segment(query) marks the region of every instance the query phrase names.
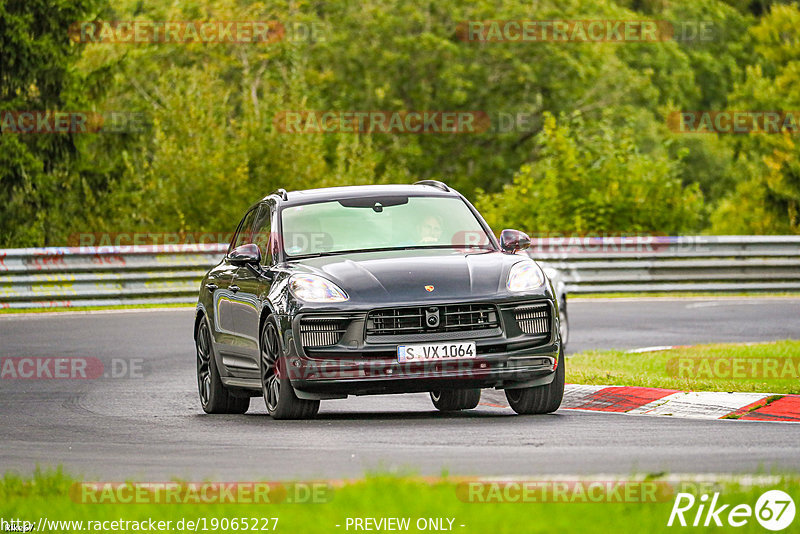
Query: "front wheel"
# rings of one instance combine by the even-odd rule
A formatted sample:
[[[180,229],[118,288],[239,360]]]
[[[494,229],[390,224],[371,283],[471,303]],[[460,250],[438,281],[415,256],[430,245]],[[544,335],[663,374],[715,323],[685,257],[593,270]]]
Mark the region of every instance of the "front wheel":
[[[514,411],[519,414],[544,414],[556,411],[559,407],[562,401],[565,383],[564,355],[562,350],[559,356],[554,381],[547,385],[518,389],[506,389],[505,394],[509,404]]]
[[[430,396],[433,403],[436,408],[441,411],[452,411],[472,409],[476,407],[479,403],[481,395],[481,389],[462,389],[458,390],[431,391]]]
[[[268,413],[274,419],[305,419],[314,417],[319,410],[320,400],[313,400],[299,399],[295,394],[290,382],[285,358],[281,356],[278,332],[274,322],[268,319],[262,328],[261,337],[261,345],[260,370],[262,390]]]
[[[236,396],[228,389],[222,383],[213,352],[211,335],[207,320],[204,316],[198,324],[196,334],[197,376],[199,394],[202,408],[208,414],[243,414],[248,410],[250,402],[249,396]]]

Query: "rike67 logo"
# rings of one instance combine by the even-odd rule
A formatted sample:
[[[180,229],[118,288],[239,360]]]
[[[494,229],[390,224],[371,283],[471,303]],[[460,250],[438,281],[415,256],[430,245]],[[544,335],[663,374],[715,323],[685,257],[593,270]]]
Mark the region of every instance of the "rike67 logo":
[[[771,531],[780,531],[786,529],[793,522],[796,512],[794,500],[786,493],[780,490],[770,490],[760,496],[753,507],[748,504],[722,504],[719,500],[720,493],[714,493],[710,500],[708,494],[701,495],[699,499],[689,493],[677,493],[667,526],[689,526],[698,527],[721,526],[740,527],[745,525],[754,517],[759,524],[764,528]]]

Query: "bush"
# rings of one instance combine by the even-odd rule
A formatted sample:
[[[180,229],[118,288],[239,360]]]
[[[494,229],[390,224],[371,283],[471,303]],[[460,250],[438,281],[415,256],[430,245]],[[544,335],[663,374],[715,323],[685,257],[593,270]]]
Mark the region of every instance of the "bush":
[[[534,161],[521,167],[511,183],[495,194],[480,193],[477,204],[493,228],[514,227],[536,234],[549,233],[678,233],[696,231],[703,198],[696,184],[685,188],[678,177],[679,162],[659,153],[643,154],[636,148],[634,128],[626,124],[616,128],[608,118],[592,125],[587,124],[579,114],[557,120],[551,114],[545,114],[543,131],[536,137],[536,157]]]

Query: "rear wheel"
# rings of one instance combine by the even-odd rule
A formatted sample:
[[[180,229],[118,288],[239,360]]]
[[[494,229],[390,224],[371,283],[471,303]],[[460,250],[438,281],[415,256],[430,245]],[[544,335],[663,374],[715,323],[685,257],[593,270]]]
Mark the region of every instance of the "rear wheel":
[[[262,390],[268,412],[273,419],[304,419],[314,417],[319,410],[320,400],[313,400],[299,399],[295,394],[290,382],[285,358],[281,356],[278,332],[273,320],[268,319],[262,328],[261,337],[261,347],[260,370]]]
[[[553,412],[558,409],[562,401],[564,391],[565,379],[564,358],[562,350],[559,356],[558,363],[553,382],[547,385],[520,389],[506,389],[505,394],[511,408],[518,414],[544,414]]]
[[[430,396],[433,403],[436,408],[441,411],[452,411],[472,409],[476,407],[479,403],[481,395],[481,389],[462,389],[458,390],[431,391]]]
[[[250,402],[249,396],[237,396],[222,384],[220,376],[213,353],[211,335],[206,318],[204,316],[198,324],[196,335],[197,370],[198,388],[202,408],[206,413],[215,414],[243,414],[248,410]]]

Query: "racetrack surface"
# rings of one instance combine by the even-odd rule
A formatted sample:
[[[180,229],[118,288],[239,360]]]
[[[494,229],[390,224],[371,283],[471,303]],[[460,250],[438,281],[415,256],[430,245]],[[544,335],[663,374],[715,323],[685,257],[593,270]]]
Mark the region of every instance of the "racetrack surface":
[[[800,470],[800,425],[734,421],[709,421],[619,415],[562,410],[547,416],[515,416],[510,409],[487,405],[503,405],[503,392],[484,391],[482,406],[467,413],[439,414],[425,394],[366,397],[324,402],[318,419],[310,421],[273,421],[267,416],[261,398],[252,399],[250,413],[239,416],[209,416],[202,413],[197,400],[191,310],[150,310],[112,313],[0,316],[0,357],[39,356],[96,356],[109,368],[112,362],[141,361],[141,376],[121,379],[75,380],[0,380],[0,471],[30,472],[37,466],[63,465],[69,472],[98,479],[167,480],[174,476],[196,481],[210,476],[219,480],[359,477],[367,470],[411,472],[424,474],[493,475],[578,474],[650,472],[721,473]],[[576,300],[569,303],[572,332],[570,350],[675,345],[731,341],[762,341],[800,337],[800,299],[781,298],[713,299]]]
[[[649,346],[736,342],[753,342],[800,338],[800,298],[679,298],[662,297],[654,299],[569,299],[568,308],[572,332],[568,352],[576,352],[593,349],[631,349]]]

